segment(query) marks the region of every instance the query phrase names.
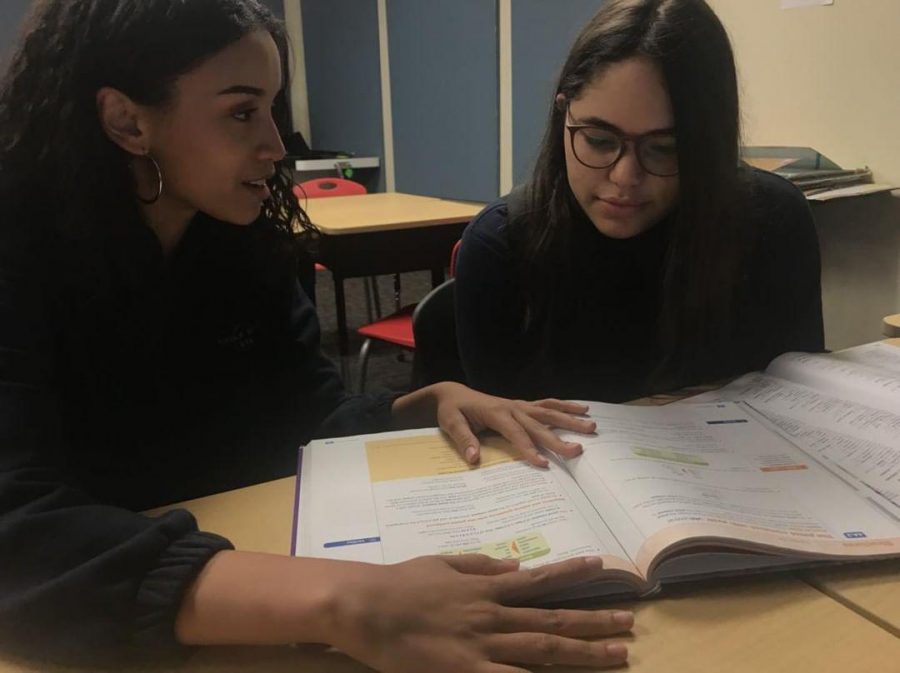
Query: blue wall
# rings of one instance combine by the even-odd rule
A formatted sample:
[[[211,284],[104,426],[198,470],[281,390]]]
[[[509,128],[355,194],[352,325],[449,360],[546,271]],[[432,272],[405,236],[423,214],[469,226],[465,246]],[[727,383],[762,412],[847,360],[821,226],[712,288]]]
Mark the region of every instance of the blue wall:
[[[398,191],[451,198],[490,201],[499,193],[499,71],[497,0],[386,0],[387,8],[396,187]],[[346,149],[361,155],[373,154],[383,158],[377,0],[302,0],[305,52],[313,146],[324,149]],[[517,183],[527,178],[544,130],[558,72],[575,37],[604,0],[512,0],[513,177]]]
[[[530,175],[549,115],[557,78],[570,48],[581,29],[603,4],[603,0],[512,0],[512,66],[513,114],[513,179],[517,184],[527,179]]]
[[[283,0],[261,0],[262,4],[266,5],[275,15],[284,20],[284,4]]]
[[[468,200],[492,200],[498,194],[499,156],[497,8],[494,0],[390,0],[387,4],[396,185],[398,191]]]
[[[5,68],[7,58],[10,54],[15,42],[21,21],[25,16],[31,0],[0,0],[0,69]]]
[[[377,10],[377,0],[302,0],[303,38],[309,103],[311,146],[316,149],[349,151],[359,156],[384,156],[382,122]],[[381,170],[378,190],[384,190],[384,178]]]

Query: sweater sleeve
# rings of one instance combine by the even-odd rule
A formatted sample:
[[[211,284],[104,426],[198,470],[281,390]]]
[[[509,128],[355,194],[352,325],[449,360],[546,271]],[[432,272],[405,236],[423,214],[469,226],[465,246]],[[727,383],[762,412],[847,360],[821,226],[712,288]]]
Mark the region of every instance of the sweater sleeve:
[[[507,221],[507,208],[503,200],[489,206],[476,217],[464,233],[457,259],[456,278],[456,312],[458,345],[467,383],[476,389],[495,395],[514,396],[520,374],[522,337],[518,328],[521,321],[516,308],[520,303],[510,249],[505,233]]]
[[[393,401],[403,393],[390,391],[370,394],[352,394],[347,391],[333,362],[322,353],[320,346],[320,328],[315,308],[300,285],[296,282],[291,301],[290,331],[292,340],[293,370],[291,376],[299,383],[293,393],[299,407],[297,414],[302,423],[310,428],[310,432],[304,432],[304,442],[310,437],[332,437],[383,432],[390,428]]]
[[[24,273],[28,265],[5,246],[0,252],[0,639],[6,652],[76,663],[95,661],[141,652],[142,658],[178,654],[183,648],[175,641],[174,620],[183,594],[203,565],[217,552],[232,546],[218,535],[200,532],[191,514],[177,510],[155,519],[101,503],[79,488],[65,467],[74,459],[67,452],[54,379],[51,344],[52,335],[33,273]]]

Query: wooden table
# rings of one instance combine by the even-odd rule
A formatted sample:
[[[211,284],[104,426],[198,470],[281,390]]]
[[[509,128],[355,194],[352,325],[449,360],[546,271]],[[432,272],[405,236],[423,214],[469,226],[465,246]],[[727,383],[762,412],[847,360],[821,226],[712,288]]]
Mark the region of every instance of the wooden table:
[[[637,612],[628,672],[635,673],[825,673],[885,673],[896,670],[900,661],[900,638],[883,627],[799,579],[785,576],[705,584],[673,592],[664,598],[623,605]],[[286,554],[290,541],[294,478],[288,478],[180,504],[194,513],[203,529],[216,531],[229,537],[239,549]],[[202,647],[180,671],[187,673],[360,673],[369,670],[338,653],[318,646],[295,647]],[[0,659],[0,673],[87,673],[82,669]],[[121,671],[162,673],[163,667],[137,665]],[[871,576],[870,583],[876,589],[883,580]],[[577,669],[541,669],[550,673]]]
[[[365,195],[307,200],[305,207],[310,219],[322,233],[317,260],[331,271],[334,281],[340,356],[348,356],[349,348],[343,280],[347,278],[399,273],[418,270],[431,270],[433,287],[444,281],[444,270],[448,265],[452,249],[467,224],[481,209],[483,205],[398,193],[374,193]]]
[[[885,336],[892,337],[900,337],[900,314],[894,314],[885,317],[883,320],[883,332]]]
[[[804,576],[805,581],[813,587],[891,633],[900,639],[900,561],[893,560],[882,563],[816,571]],[[900,660],[896,666],[900,670]]]

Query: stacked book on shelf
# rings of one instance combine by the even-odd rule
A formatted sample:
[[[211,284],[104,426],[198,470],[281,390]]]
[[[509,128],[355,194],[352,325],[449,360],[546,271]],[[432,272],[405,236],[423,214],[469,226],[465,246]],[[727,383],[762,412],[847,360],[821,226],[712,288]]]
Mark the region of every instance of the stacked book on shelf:
[[[872,171],[867,167],[844,169],[812,148],[788,147],[756,147],[743,147],[742,158],[749,165],[774,172],[791,181],[801,189],[809,200],[824,201],[889,191],[897,188],[893,185],[874,182]]]

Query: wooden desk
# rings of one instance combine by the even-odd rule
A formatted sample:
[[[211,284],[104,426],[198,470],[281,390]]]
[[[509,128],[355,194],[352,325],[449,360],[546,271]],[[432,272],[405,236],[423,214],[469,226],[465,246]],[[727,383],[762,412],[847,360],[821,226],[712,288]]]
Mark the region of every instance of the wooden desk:
[[[432,271],[432,283],[435,287],[444,281],[444,270],[448,265],[452,249],[467,224],[481,209],[481,205],[399,193],[374,193],[365,195],[308,200],[303,204],[311,220],[322,233],[317,261],[325,265],[332,273],[334,280],[340,354],[345,357],[349,353],[343,281],[347,278],[389,274],[428,269]]]
[[[787,576],[711,584],[670,593],[669,597],[625,605],[638,613],[628,669],[633,673],[791,673],[814,671],[818,673],[882,673],[895,670],[900,657],[900,638],[801,581]],[[294,481],[293,477],[183,503],[198,519],[202,528],[227,535],[239,549],[283,553],[289,548]],[[367,669],[344,656],[317,646],[297,647],[202,647],[180,671],[184,673],[361,673]],[[81,669],[0,659],[0,673],[87,673]],[[137,673],[161,673],[165,669],[153,666],[135,666],[121,671]],[[554,673],[576,670],[557,668],[539,670]]]
[[[816,571],[804,577],[808,584],[841,603],[900,638],[900,561],[893,560],[875,564]]]
[[[900,337],[900,314],[886,316],[883,320],[883,332],[885,336],[892,337]]]

